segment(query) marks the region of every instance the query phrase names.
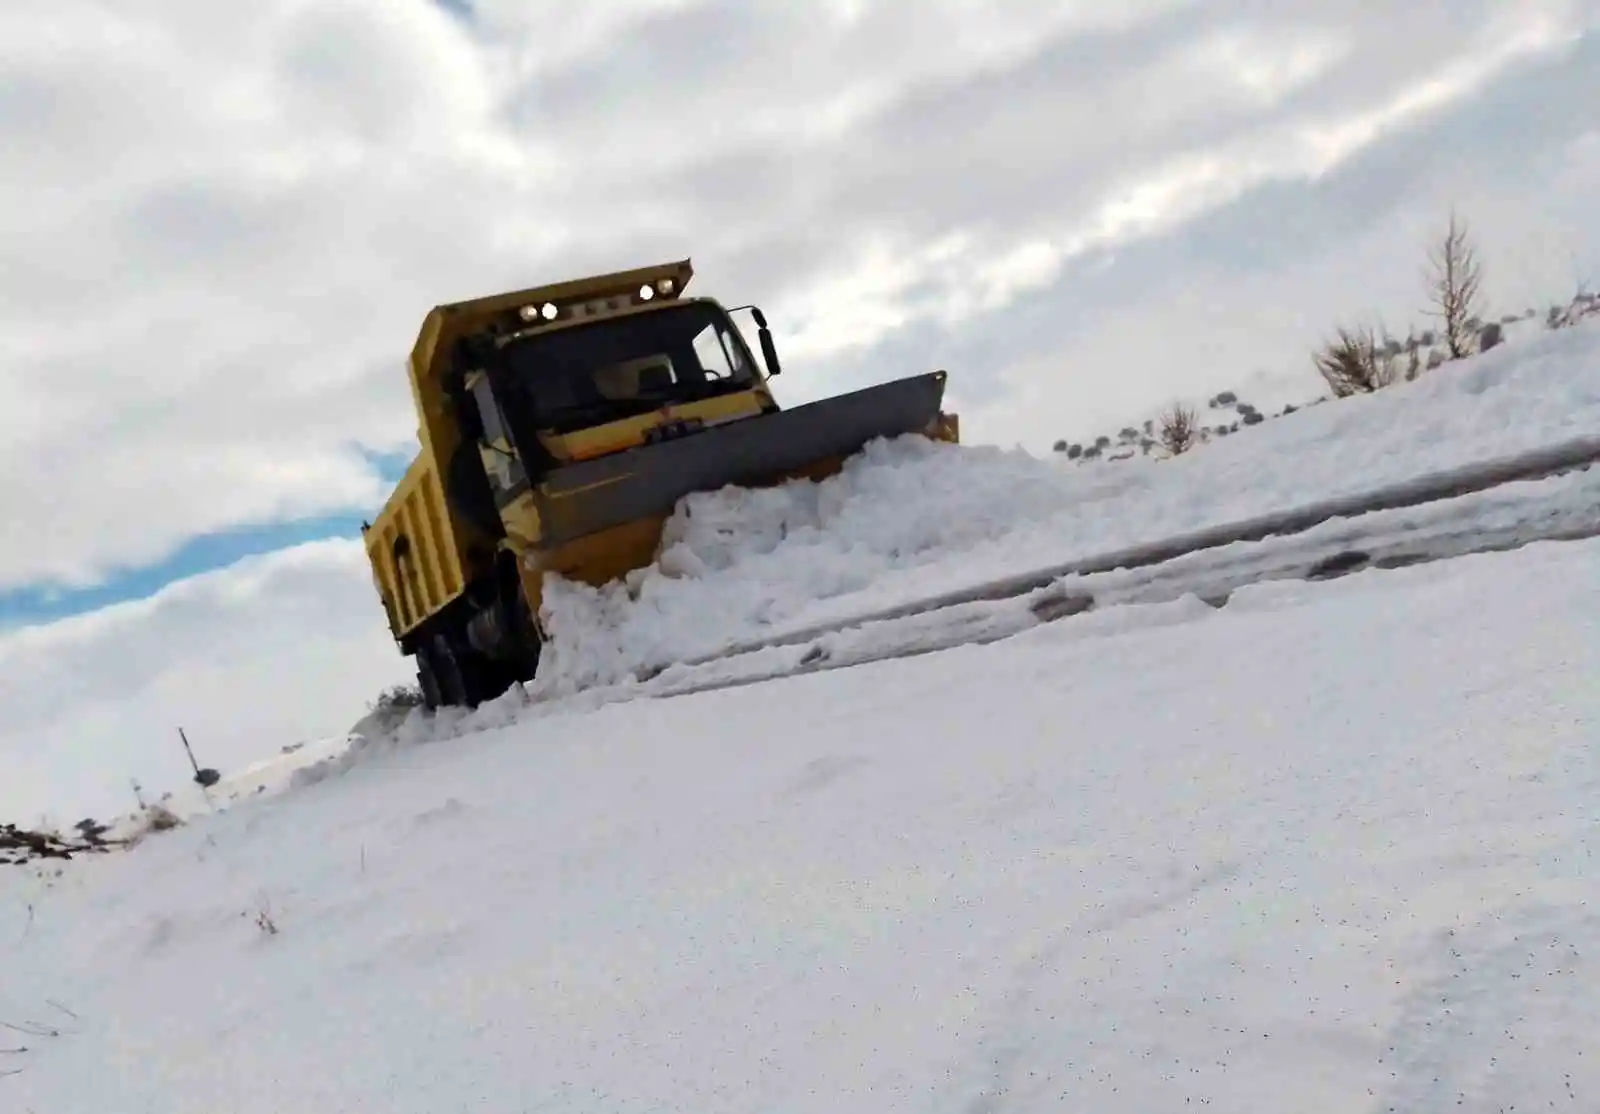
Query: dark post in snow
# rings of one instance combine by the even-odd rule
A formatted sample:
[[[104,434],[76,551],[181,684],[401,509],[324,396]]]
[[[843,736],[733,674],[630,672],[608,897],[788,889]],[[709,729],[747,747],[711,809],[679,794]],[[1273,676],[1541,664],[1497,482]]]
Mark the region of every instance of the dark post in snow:
[[[192,748],[181,725],[178,731],[191,766],[194,770],[194,781],[204,789],[216,784],[220,779],[220,775],[217,770],[210,768],[200,768],[196,760]]]

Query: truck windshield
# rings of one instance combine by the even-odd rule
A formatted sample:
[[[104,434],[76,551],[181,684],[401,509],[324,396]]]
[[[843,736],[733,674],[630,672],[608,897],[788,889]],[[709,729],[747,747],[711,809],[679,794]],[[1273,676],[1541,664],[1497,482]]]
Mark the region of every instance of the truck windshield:
[[[669,308],[603,320],[529,336],[510,345],[502,352],[509,369],[508,385],[538,428],[564,432],[654,410],[666,404],[686,402],[749,387],[756,378],[750,352],[723,312],[707,303],[684,303]]]

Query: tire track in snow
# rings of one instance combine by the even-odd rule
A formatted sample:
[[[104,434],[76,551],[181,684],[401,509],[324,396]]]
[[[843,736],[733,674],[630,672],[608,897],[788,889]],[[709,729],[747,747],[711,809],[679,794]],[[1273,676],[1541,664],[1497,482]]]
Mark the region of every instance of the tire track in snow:
[[[1600,536],[1600,474],[1584,468],[1579,474],[1529,484],[1534,494],[1519,498],[1515,492],[1501,504],[1479,495],[1314,527],[1294,539],[1242,542],[1218,552],[1190,552],[1145,568],[1109,571],[1032,585],[1022,592],[846,626],[794,644],[766,646],[726,658],[671,667],[632,688],[618,688],[616,699],[681,696],[1000,641],[1044,624],[1120,605],[1169,603],[1191,595],[1219,608],[1240,588],[1276,580],[1328,581],[1372,569],[1401,568],[1473,555],[1514,550],[1535,542],[1574,541]]]
[[[716,652],[676,662],[662,662],[642,668],[641,678],[647,680],[675,666],[692,668],[766,650],[806,643],[854,626],[902,619],[962,605],[1017,598],[1069,578],[1155,567],[1206,551],[1302,535],[1329,523],[1453,503],[1517,484],[1532,484],[1590,470],[1600,459],[1600,436],[1587,436],[1517,454],[1419,475],[1381,488],[1321,500],[1106,553],[1086,557],[849,618],[729,645]]]

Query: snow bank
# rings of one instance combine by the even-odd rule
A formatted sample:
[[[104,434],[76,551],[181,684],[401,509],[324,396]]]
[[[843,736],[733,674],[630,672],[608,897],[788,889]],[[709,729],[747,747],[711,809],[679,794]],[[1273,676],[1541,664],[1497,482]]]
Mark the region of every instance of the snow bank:
[[[837,600],[840,612],[930,583],[924,573],[986,552],[998,553],[1027,521],[1049,522],[1071,502],[1113,497],[1130,479],[1109,470],[1070,477],[1057,462],[988,447],[956,447],[908,438],[871,444],[833,479],[758,490],[734,488],[688,497],[667,525],[657,563],[603,589],[559,580],[547,582],[544,619],[552,638],[537,687],[547,693],[618,679],[640,664],[714,648],[748,633],[787,626]]]
[[[549,695],[622,679],[643,665],[709,653],[741,640],[847,616],[992,578],[1406,479],[1419,474],[1536,448],[1600,430],[1600,322],[1535,334],[1374,395],[1321,404],[1241,432],[1176,459],[1081,466],[992,447],[931,445],[915,439],[873,445],[834,479],[760,491],[731,489],[689,497],[669,523],[658,563],[604,589],[553,580],[547,587],[545,621],[553,639],[535,689]]]

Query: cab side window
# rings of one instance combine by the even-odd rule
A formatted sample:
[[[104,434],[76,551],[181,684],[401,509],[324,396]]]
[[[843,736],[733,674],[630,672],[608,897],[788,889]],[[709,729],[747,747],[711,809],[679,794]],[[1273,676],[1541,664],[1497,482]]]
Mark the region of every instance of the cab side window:
[[[479,379],[471,390],[480,416],[482,428],[482,439],[487,445],[498,441],[510,443],[502,421],[500,412],[487,377]]]
[[[704,327],[694,338],[693,347],[697,358],[705,373],[707,380],[719,382],[733,378],[740,370],[733,348],[719,327],[713,323]]]

